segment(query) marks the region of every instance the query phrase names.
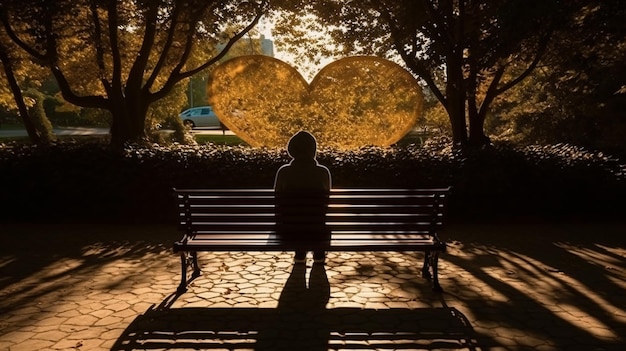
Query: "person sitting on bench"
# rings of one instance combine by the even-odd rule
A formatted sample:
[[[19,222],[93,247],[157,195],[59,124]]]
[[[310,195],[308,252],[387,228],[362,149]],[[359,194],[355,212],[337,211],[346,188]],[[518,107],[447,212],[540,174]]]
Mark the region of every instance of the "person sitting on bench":
[[[330,240],[330,233],[326,230],[325,220],[328,198],[331,187],[331,174],[327,167],[319,164],[316,159],[317,145],[313,135],[305,131],[300,131],[292,136],[287,145],[288,154],[292,158],[291,162],[280,167],[276,174],[274,188],[277,201],[276,205],[277,227],[278,236],[281,240],[290,241],[319,242]],[[294,261],[298,263],[305,263],[307,249],[296,249]],[[313,256],[315,262],[324,262],[326,253],[322,250],[315,250]],[[297,218],[308,218],[304,221]]]

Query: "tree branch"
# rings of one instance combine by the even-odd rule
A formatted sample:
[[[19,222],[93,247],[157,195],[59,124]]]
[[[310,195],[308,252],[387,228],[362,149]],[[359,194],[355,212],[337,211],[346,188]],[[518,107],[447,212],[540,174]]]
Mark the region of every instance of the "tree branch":
[[[551,25],[550,27],[540,40],[538,48],[534,58],[530,65],[527,67],[525,71],[521,73],[518,77],[510,81],[495,91],[495,95],[499,95],[511,88],[520,82],[528,76],[535,68],[541,60],[546,50],[551,37],[553,30]]]
[[[104,87],[107,92],[110,93],[111,86],[110,85],[106,78],[106,68],[104,60],[104,50],[102,46],[102,29],[100,25],[100,20],[96,4],[93,0],[90,4],[90,8],[93,22],[94,22],[94,45],[96,49],[96,62],[99,69],[99,78],[101,83]]]
[[[144,85],[144,89],[148,90],[149,92],[151,88],[156,80],[162,69],[168,56],[170,49],[171,49],[176,31],[176,27],[178,23],[178,18],[180,11],[178,4],[179,3],[175,3],[173,10],[171,14],[171,22],[170,26],[164,47],[160,55],[159,59],[146,82]],[[204,2],[204,8],[199,12],[204,12],[204,9],[208,6],[208,2]]]
[[[136,58],[130,70],[127,81],[126,88],[127,91],[140,91],[143,80],[143,75],[149,61],[150,53],[154,44],[156,32],[156,23],[159,7],[157,2],[150,2],[145,15],[145,30],[142,44],[139,50]]]
[[[451,6],[448,1],[444,1],[439,3],[439,8],[435,9],[432,1],[426,1],[430,4],[426,4],[426,9],[435,22],[435,25],[432,29],[434,35],[439,38],[439,41],[435,40],[433,44],[437,45],[441,44],[441,48],[448,48],[449,50],[453,50],[453,41],[448,31],[446,31],[447,26],[442,13],[445,9],[440,8],[445,5]],[[450,15],[452,14],[452,10],[450,8]]]
[[[113,68],[112,73],[112,82],[113,88],[117,91],[121,91],[122,85],[121,81],[122,69],[121,57],[119,48],[118,31],[118,16],[116,0],[110,0],[108,3],[108,28],[112,59]]]
[[[180,72],[183,78],[189,77],[207,68],[216,63],[220,60],[227,54],[231,47],[251,30],[257,25],[261,17],[265,14],[264,10],[268,1],[267,0],[263,0],[258,7],[257,13],[254,18],[252,22],[246,26],[243,30],[236,34],[229,40],[224,48],[218,54],[208,61],[202,65],[192,70],[185,72]]]
[[[95,108],[108,109],[107,101],[104,97],[100,96],[80,96],[76,94],[72,91],[71,86],[67,79],[58,66],[52,65],[50,69],[58,84],[63,97],[66,101],[73,104],[78,106]]]
[[[7,49],[0,42],[0,61],[2,64],[7,82],[12,93],[23,123],[31,142],[38,144],[41,142],[41,133],[38,131],[30,117],[27,106],[24,101],[24,97],[21,89],[15,76],[13,68],[13,60],[9,55]]]
[[[191,46],[193,43],[191,40],[188,42],[180,62],[173,70],[167,81],[160,90],[151,94],[151,100],[155,101],[167,95],[175,85],[177,83],[183,79],[190,77],[200,72],[221,60],[228,52],[233,45],[257,25],[259,20],[263,16],[268,0],[264,0],[258,5],[257,13],[252,21],[243,29],[232,37],[218,54],[203,64],[194,69],[184,72],[180,72],[184,66],[191,51]]]
[[[6,6],[0,5],[0,22],[1,20],[6,33],[12,41],[34,58],[40,63],[44,64],[48,64],[49,58],[48,54],[44,54],[40,53],[35,49],[29,46],[27,43],[20,39],[11,26],[9,22]]]
[[[378,6],[378,11],[388,24],[396,50],[401,56],[403,60],[415,74],[425,81],[430,89],[437,98],[444,106],[447,103],[446,98],[437,85],[434,79],[421,61],[421,60],[417,58],[417,50],[414,39],[411,45],[414,49],[414,53],[407,53],[404,48],[405,44],[401,39],[403,36],[401,31],[390,13],[383,10],[387,7],[383,4],[382,6]]]
[[[505,71],[505,67],[501,67],[497,69],[495,74],[485,94],[485,96],[478,112],[480,118],[484,119],[490,105],[493,101],[500,93],[497,87]]]

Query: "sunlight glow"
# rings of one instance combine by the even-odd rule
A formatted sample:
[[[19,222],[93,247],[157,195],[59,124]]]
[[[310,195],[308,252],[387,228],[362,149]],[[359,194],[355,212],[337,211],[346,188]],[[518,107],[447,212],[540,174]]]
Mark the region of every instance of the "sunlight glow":
[[[589,333],[600,339],[620,337],[604,321],[589,313],[584,304],[579,306],[569,303],[568,300],[579,300],[581,296],[588,300],[596,308],[602,310],[608,315],[614,318],[625,318],[626,310],[621,306],[617,306],[605,298],[593,287],[589,286],[560,270],[532,257],[515,252],[507,251],[499,251],[496,256],[488,246],[483,247],[479,246],[464,251],[465,259],[469,261],[473,260],[480,256],[493,256],[495,263],[478,268],[486,275],[515,290],[555,313],[563,321]],[[607,268],[608,263],[617,265],[624,253],[618,249],[614,249],[596,245],[600,250],[595,250],[562,243],[558,243],[557,246],[575,255],[592,264]],[[497,289],[490,289],[489,303],[515,303],[515,301],[509,301],[510,293],[503,294],[507,290]],[[445,271],[462,271],[465,267],[446,262]],[[468,288],[480,295],[482,283]],[[621,280],[620,286],[624,286],[623,280],[608,273],[607,278],[616,281]],[[489,281],[484,281],[484,285],[489,285]],[[563,309],[568,312],[562,314]],[[603,255],[602,250],[608,253]]]
[[[583,248],[563,243],[557,245],[558,246],[577,256],[578,256],[587,261],[589,261],[602,267],[607,267],[611,265],[618,265],[626,261],[626,252],[623,250],[611,248],[603,245],[596,244],[595,246],[607,253],[604,254],[588,248]]]
[[[5,257],[0,260],[0,268],[7,266],[16,260],[17,259],[13,256],[9,257]]]

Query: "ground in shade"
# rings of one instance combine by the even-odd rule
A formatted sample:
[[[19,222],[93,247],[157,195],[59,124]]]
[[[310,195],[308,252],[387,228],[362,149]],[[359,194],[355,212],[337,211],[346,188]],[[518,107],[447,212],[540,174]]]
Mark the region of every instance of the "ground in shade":
[[[421,254],[417,253],[329,253],[326,265],[292,265],[292,253],[206,253],[199,256],[204,273],[192,282],[186,294],[174,295],[180,274],[178,257],[171,252],[171,243],[179,237],[175,228],[143,226],[88,225],[0,225],[0,350],[69,350],[195,349],[216,350],[435,350],[621,350],[626,342],[626,223],[529,223],[520,221],[484,224],[451,223],[443,234],[450,246],[440,263],[440,281],[446,292],[438,294],[431,291],[429,282],[420,277]]]

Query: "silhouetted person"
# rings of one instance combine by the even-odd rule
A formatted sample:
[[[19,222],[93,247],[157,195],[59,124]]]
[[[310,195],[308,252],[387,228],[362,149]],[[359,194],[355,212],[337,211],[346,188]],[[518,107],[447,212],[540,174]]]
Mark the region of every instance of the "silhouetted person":
[[[276,201],[277,230],[280,240],[289,241],[300,247],[296,249],[295,262],[299,263],[305,262],[307,250],[306,246],[307,242],[319,243],[330,240],[330,234],[325,227],[325,219],[329,192],[331,187],[331,176],[329,170],[316,162],[316,140],[309,132],[301,131],[291,137],[287,146],[287,150],[292,160],[289,164],[283,165],[277,172],[274,186],[277,202]],[[317,249],[314,253],[314,261],[323,262],[325,257],[325,252]]]

